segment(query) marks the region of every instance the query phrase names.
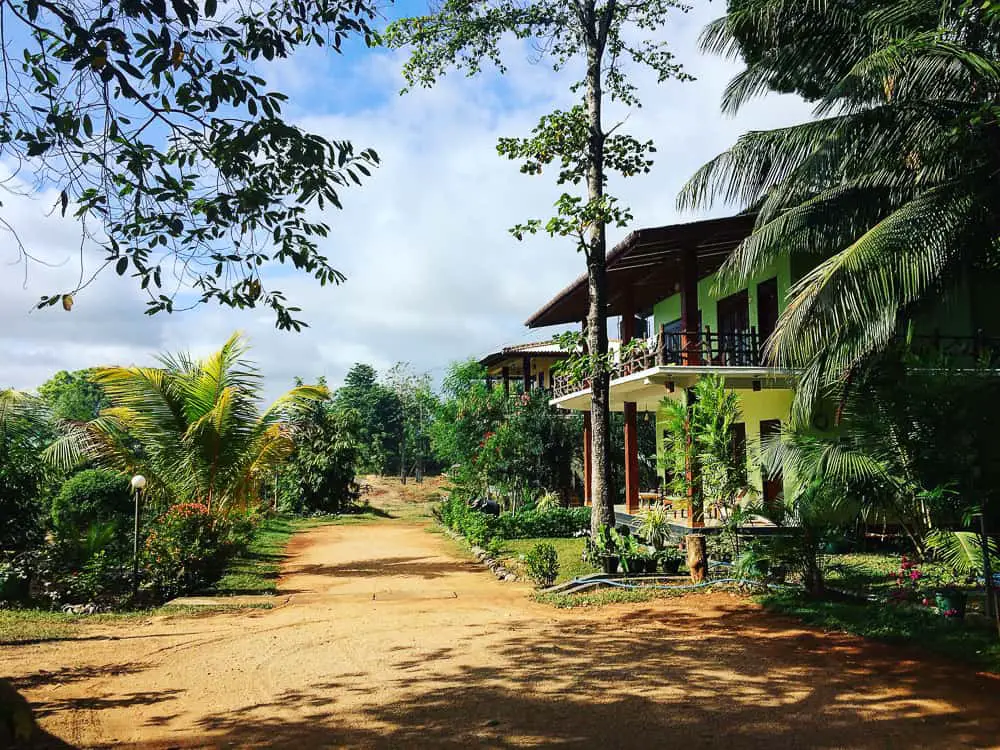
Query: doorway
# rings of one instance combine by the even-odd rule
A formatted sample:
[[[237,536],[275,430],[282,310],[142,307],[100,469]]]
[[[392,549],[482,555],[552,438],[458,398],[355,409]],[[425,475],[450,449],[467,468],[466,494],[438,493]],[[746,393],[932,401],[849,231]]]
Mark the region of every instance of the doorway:
[[[759,338],[758,351],[762,352],[768,340],[774,332],[779,315],[779,303],[777,279],[771,278],[757,285],[757,327]]]
[[[775,510],[782,504],[784,491],[783,478],[781,472],[769,477],[762,468],[762,499],[764,507],[770,510]],[[781,433],[781,419],[772,419],[760,421],[760,438],[762,451],[767,443]]]
[[[717,304],[718,343],[716,349],[715,364],[726,366],[750,365],[749,331],[749,308],[748,291],[742,291],[719,300]]]

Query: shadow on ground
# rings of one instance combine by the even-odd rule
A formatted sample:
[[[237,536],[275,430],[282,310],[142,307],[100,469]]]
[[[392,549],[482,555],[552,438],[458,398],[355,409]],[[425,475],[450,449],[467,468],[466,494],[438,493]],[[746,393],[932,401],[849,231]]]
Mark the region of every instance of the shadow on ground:
[[[997,718],[997,682],[939,661],[913,660],[907,652],[888,646],[808,631],[783,619],[751,611],[743,604],[717,607],[710,617],[689,614],[660,603],[624,615],[542,626],[513,621],[496,644],[503,668],[463,667],[463,642],[432,651],[399,649],[386,656],[392,661],[394,678],[375,687],[345,673],[275,697],[271,703],[202,718],[197,734],[171,739],[169,746],[446,748],[543,746],[629,748],[853,748],[996,747],[1000,724]]]
[[[478,568],[472,561],[459,561],[433,557],[412,557],[399,556],[378,558],[356,562],[337,564],[292,565],[287,571],[288,575],[329,576],[334,579],[359,578],[382,578],[388,576],[417,577],[423,579],[434,579]],[[290,593],[283,588],[281,593]]]

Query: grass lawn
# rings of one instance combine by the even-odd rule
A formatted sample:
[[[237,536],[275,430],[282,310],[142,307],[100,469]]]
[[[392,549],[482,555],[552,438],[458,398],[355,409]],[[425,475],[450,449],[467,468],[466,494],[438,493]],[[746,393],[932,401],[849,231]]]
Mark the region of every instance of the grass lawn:
[[[331,519],[317,518],[296,518],[291,516],[279,515],[265,520],[259,527],[255,538],[246,551],[229,561],[220,580],[206,592],[218,595],[246,595],[275,593],[280,564],[284,557],[284,551],[292,535],[299,531],[331,522]]]
[[[582,561],[581,556],[585,546],[585,538],[528,538],[530,539],[504,540],[502,558],[517,560],[520,556],[525,555],[536,545],[540,543],[549,543],[556,549],[559,561],[559,574],[555,582],[560,583],[577,577],[599,572],[598,569]]]
[[[887,593],[895,587],[895,577],[900,565],[900,553],[851,553],[849,554],[830,555],[826,559],[826,579],[831,587],[861,594],[875,593],[873,594]],[[920,564],[919,568],[927,574],[945,573],[945,567],[938,563],[927,562]]]
[[[969,618],[965,621],[951,621],[927,609],[877,603],[864,603],[824,601],[813,600],[796,593],[783,592],[760,597],[759,600],[768,610],[793,616],[825,630],[846,632],[890,642],[915,646],[976,665],[992,672],[1000,673],[1000,641],[995,630],[982,618]]]

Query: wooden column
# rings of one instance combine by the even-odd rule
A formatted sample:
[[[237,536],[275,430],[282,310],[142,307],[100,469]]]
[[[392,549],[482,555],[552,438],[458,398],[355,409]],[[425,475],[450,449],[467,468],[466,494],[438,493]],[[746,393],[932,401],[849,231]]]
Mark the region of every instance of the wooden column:
[[[704,526],[704,512],[701,481],[699,464],[694,446],[691,425],[693,409],[697,399],[693,388],[688,388],[685,393],[686,399],[685,437],[686,451],[685,457],[688,518],[692,527],[699,528]]]
[[[524,393],[529,393],[531,390],[531,358],[528,354],[522,357],[522,371],[523,389]]]
[[[625,402],[623,406],[624,426],[625,479],[625,495],[626,513],[633,514],[639,511],[639,471],[637,433],[637,407],[635,402]],[[623,345],[630,343],[634,339],[635,329],[635,313],[631,289],[626,289],[623,296],[622,320],[621,331]]]
[[[502,379],[504,394],[509,396],[510,390],[510,370],[508,366],[504,366],[502,369]]]
[[[625,490],[626,512],[630,514],[638,513],[639,507],[639,469],[637,435],[637,408],[635,403],[628,402],[624,404],[624,441],[625,463]]]
[[[700,320],[698,304],[698,286],[697,257],[696,250],[692,247],[684,249],[681,254],[681,265],[682,277],[680,294],[681,300],[682,355],[681,360],[683,365],[701,365],[700,340]]]
[[[591,506],[591,500],[592,486],[591,482],[592,464],[592,440],[591,417],[590,412],[584,412],[583,444],[584,505]]]

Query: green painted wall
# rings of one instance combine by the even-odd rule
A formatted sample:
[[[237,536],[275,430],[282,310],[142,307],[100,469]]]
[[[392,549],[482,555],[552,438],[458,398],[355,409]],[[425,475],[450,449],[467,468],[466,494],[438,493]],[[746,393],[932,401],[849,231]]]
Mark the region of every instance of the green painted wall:
[[[701,280],[698,285],[698,298],[703,327],[707,326],[714,331],[718,330],[717,319],[717,301],[744,288],[748,290],[750,326],[757,327],[757,284],[772,278],[777,277],[780,310],[784,309],[789,289],[793,281],[790,262],[787,257],[779,260],[764,271],[756,275],[747,286],[735,289],[728,289],[722,294],[717,287],[717,274],[713,274]],[[681,302],[679,292],[665,298],[654,306],[652,334],[659,330],[660,325],[670,323],[681,318]]]
[[[740,389],[736,391],[740,401],[741,421],[746,424],[747,450],[750,469],[749,473],[751,482],[758,492],[762,491],[762,476],[758,467],[761,446],[760,421],[779,419],[784,426],[789,420],[794,393],[792,389],[768,389],[757,391]],[[656,428],[658,464],[663,457],[663,443],[664,415],[662,409],[657,412]],[[793,492],[795,477],[784,477],[785,493]],[[680,398],[679,389],[675,397]]]

